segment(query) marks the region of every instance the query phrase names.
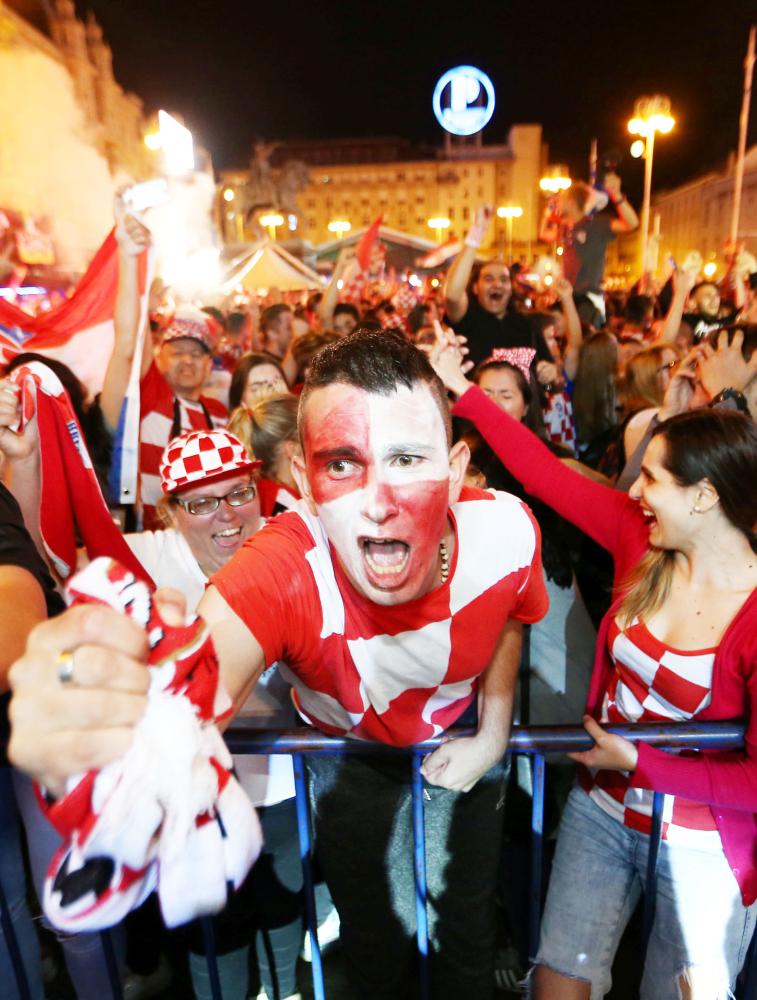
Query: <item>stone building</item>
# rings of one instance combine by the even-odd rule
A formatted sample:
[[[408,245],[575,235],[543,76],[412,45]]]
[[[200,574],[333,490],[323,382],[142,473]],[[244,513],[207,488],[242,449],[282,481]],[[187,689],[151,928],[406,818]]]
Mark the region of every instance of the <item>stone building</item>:
[[[536,244],[540,209],[539,180],[547,159],[540,125],[513,125],[505,143],[485,145],[480,141],[446,143],[444,148],[420,147],[398,138],[337,140],[318,142],[285,142],[271,146],[270,168],[274,183],[297,163],[306,165],[309,176],[296,194],[297,217],[288,224],[291,234],[316,246],[334,239],[328,225],[335,221],[349,222],[352,231],[366,227],[380,214],[386,226],[425,239],[464,237],[473,220],[477,206],[483,203],[520,206],[524,214],[513,221],[513,253],[528,253]],[[236,215],[250,171],[238,170],[224,172],[221,179],[229,201],[223,206],[229,239],[240,237],[240,219]],[[485,252],[505,251],[506,222],[499,218],[489,231]],[[447,229],[434,231],[428,220],[441,217],[450,221]]]
[[[143,179],[154,174],[153,156],[144,144],[144,118],[141,101],[121,88],[113,76],[111,53],[94,18],[85,23],[77,18],[72,0],[0,0],[0,204],[4,267],[27,264],[15,231],[19,227],[26,233],[47,234],[54,246],[54,263],[67,274],[82,271],[112,225],[112,201],[115,188],[129,180]]]

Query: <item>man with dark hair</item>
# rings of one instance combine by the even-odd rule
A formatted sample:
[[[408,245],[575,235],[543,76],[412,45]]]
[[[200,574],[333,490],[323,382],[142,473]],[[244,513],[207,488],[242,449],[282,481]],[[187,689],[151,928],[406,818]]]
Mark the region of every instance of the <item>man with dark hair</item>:
[[[446,393],[425,357],[400,335],[359,331],[316,354],[300,401],[302,453],[292,464],[303,501],[258,532],[212,581],[198,609],[212,631],[224,683],[235,702],[248,692],[267,665],[279,660],[302,718],[324,732],[405,747],[444,732],[455,723],[474,725],[474,735],[445,742],[424,761],[430,939],[434,1000],[465,996],[486,1000],[493,990],[494,888],[500,850],[504,765],[521,644],[522,623],[536,621],[547,611],[538,530],[528,509],[513,496],[463,487],[469,448],[461,442],[451,447]],[[342,921],[342,939],[355,991],[364,1000],[400,1000],[411,995],[414,963],[415,899],[412,852],[411,775],[408,757],[313,757],[309,764],[318,856]],[[13,760],[58,791],[63,777],[87,767],[86,747],[105,761],[113,730],[92,731],[83,700],[80,709],[88,740],[68,758],[52,731],[77,729],[77,690],[69,689],[62,704],[57,701],[55,653],[94,642],[82,608],[63,618],[59,631],[35,641],[15,672],[17,719],[30,719],[39,698],[45,698],[44,732],[32,724],[14,730]],[[111,718],[111,700],[138,658],[138,639],[124,637],[125,622],[115,615],[118,625],[95,633],[119,652],[107,679],[94,682],[102,697],[102,719]]]
[[[690,337],[691,342],[696,344],[703,340],[713,331],[735,322],[738,311],[728,307],[724,308],[721,300],[720,289],[716,283],[705,280],[694,285],[689,294],[689,311],[683,314],[681,326],[686,335]]]
[[[332,330],[341,337],[347,336],[355,330],[360,322],[360,313],[356,306],[351,303],[338,303],[334,308],[333,313]]]
[[[470,359],[477,364],[490,356],[495,348],[510,347],[534,347],[538,360],[551,361],[551,355],[542,335],[532,324],[528,318],[515,310],[511,301],[512,287],[509,269],[501,260],[494,260],[481,264],[476,263],[477,251],[483,240],[494,215],[492,205],[483,205],[477,210],[475,222],[465,240],[465,244],[450,268],[445,284],[445,310],[447,320],[458,334],[467,338]]]
[[[284,359],[293,336],[293,314],[291,309],[287,304],[280,303],[268,307],[263,312],[260,318],[260,328],[263,340],[263,349],[278,358]]]

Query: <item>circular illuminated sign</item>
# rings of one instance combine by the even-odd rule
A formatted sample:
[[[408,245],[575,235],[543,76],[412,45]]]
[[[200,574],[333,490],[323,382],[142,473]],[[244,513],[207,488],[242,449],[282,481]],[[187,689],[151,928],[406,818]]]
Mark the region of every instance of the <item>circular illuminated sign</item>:
[[[433,111],[442,128],[455,135],[467,136],[479,132],[489,121],[493,115],[495,104],[495,96],[493,84],[488,76],[476,67],[463,65],[447,71],[438,81],[433,94]]]

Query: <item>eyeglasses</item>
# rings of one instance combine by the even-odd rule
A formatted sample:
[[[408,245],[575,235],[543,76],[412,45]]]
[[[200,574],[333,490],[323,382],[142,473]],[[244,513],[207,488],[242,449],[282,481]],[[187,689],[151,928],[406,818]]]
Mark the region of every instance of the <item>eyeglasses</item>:
[[[257,492],[254,483],[245,486],[237,487],[224,496],[220,497],[202,497],[184,500],[174,496],[175,502],[190,514],[197,516],[209,515],[217,511],[222,501],[226,502],[229,506],[234,508],[246,505],[256,497]]]

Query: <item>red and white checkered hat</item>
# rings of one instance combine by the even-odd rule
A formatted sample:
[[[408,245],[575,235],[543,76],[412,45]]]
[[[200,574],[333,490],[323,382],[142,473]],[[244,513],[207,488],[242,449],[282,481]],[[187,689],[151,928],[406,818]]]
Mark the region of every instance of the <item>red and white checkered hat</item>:
[[[176,311],[161,340],[161,345],[178,339],[187,338],[199,341],[208,352],[212,352],[214,345],[214,338],[208,316],[200,310],[189,306],[182,306]]]
[[[226,477],[233,474],[257,469],[262,463],[251,459],[241,441],[226,430],[188,432],[175,438],[168,444],[162,455],[160,465],[161,484],[164,493],[171,494],[187,487]]]

